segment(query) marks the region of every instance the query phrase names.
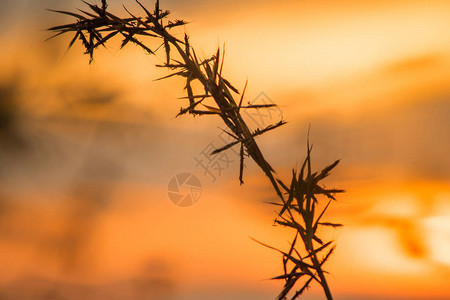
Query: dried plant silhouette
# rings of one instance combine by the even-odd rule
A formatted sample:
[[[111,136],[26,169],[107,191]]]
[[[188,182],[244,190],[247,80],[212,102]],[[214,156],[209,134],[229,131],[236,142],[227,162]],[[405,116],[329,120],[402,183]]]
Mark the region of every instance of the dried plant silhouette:
[[[287,185],[277,177],[275,172],[264,156],[255,140],[256,137],[278,128],[287,122],[281,120],[277,123],[251,131],[241,114],[244,109],[262,109],[275,106],[275,104],[261,105],[243,104],[247,82],[241,94],[222,74],[225,52],[219,48],[214,56],[204,59],[200,59],[191,45],[186,33],[182,41],[170,33],[171,29],[188,24],[182,20],[165,21],[171,12],[161,9],[157,0],[154,8],[152,12],[136,0],[146,16],[138,17],[125,8],[128,16],[124,19],[107,11],[107,0],[102,0],[101,7],[82,1],[89,7],[89,11],[81,10],[77,12],[59,11],[52,11],[76,17],[76,22],[50,28],[55,33],[53,37],[68,33],[75,34],[69,44],[69,50],[79,39],[86,50],[85,54],[89,55],[89,63],[93,61],[95,51],[115,36],[122,36],[121,49],[131,42],[144,50],[149,54],[155,54],[160,48],[165,50],[165,64],[156,66],[169,69],[174,72],[160,79],[176,76],[185,78],[186,83],[185,88],[187,96],[182,98],[188,100],[188,105],[180,110],[177,116],[186,114],[199,115],[215,115],[221,118],[229,130],[225,132],[233,138],[233,142],[212,152],[212,156],[236,145],[240,146],[240,163],[239,182],[243,184],[244,159],[249,156],[262,170],[269,179],[278,198],[273,204],[280,208],[274,223],[294,229],[295,235],[287,252],[262,244],[282,253],[283,274],[273,278],[286,281],[283,288],[277,299],[286,299],[290,293],[292,299],[297,299],[315,280],[322,287],[327,299],[332,299],[332,295],[326,279],[323,266],[334,250],[333,241],[325,242],[317,236],[317,231],[320,226],[328,226],[337,227],[342,225],[322,221],[322,217],[337,193],[344,191],[324,188],[320,183],[340,161],[337,161],[316,174],[311,171],[311,148],[308,141],[307,156],[300,171],[293,171],[291,183]],[[323,196],[329,199],[324,209],[317,216],[318,196]],[[141,40],[146,38],[158,40],[160,45],[153,50]],[[203,88],[201,92],[194,93],[193,82],[199,82]],[[211,107],[202,102],[208,98],[212,98],[217,107]],[[296,288],[299,279],[304,279],[300,287]]]

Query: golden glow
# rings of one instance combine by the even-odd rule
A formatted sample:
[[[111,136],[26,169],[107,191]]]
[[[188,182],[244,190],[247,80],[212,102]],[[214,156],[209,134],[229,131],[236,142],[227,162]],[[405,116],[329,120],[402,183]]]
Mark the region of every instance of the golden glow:
[[[430,217],[423,220],[423,230],[430,234],[426,237],[430,251],[430,258],[440,264],[447,265],[445,266],[450,267],[450,227],[449,214],[444,214],[436,216]]]
[[[27,278],[39,278],[101,289],[109,284],[121,291],[134,284],[147,287],[157,300],[183,295],[188,299],[211,299],[218,294],[251,299],[273,298],[282,283],[263,280],[280,274],[281,266],[278,254],[253,242],[249,236],[273,245],[287,246],[291,233],[273,225],[273,208],[261,202],[274,199],[265,178],[249,160],[245,173],[245,186],[238,186],[236,162],[213,184],[192,159],[211,141],[217,139],[219,121],[208,118],[174,118],[185,101],[176,98],[183,96],[183,82],[179,80],[152,81],[168,73],[152,66],[162,62],[163,55],[151,57],[134,48],[101,50],[91,67],[78,46],[65,54],[66,40],[43,43],[44,37],[19,28],[20,34],[2,33],[0,55],[10,58],[1,61],[1,83],[18,93],[13,101],[17,125],[10,134],[15,137],[0,153],[0,164],[9,170],[0,183],[0,286],[11,290]],[[181,2],[174,3],[179,18],[185,9],[193,23],[186,27],[201,55],[207,57],[226,41],[225,76],[241,90],[248,76],[247,102],[263,91],[282,107],[284,118],[291,122],[275,134],[260,139],[267,156],[282,177],[289,176],[292,166],[302,161],[307,125],[311,123],[315,157],[320,165],[341,157],[343,163],[330,180],[347,191],[330,211],[329,217],[346,225],[342,230],[324,232],[337,240],[338,248],[328,267],[332,289],[338,298],[355,297],[442,299],[450,297],[447,280],[450,269],[450,191],[448,167],[448,141],[450,82],[449,1],[313,1],[284,1],[276,7],[273,1],[243,1],[234,7],[219,3],[213,18],[203,15],[215,5],[204,2],[194,11]],[[185,171],[196,172],[204,185],[202,198],[196,206],[186,209],[177,208],[167,199],[166,186],[172,175]]]

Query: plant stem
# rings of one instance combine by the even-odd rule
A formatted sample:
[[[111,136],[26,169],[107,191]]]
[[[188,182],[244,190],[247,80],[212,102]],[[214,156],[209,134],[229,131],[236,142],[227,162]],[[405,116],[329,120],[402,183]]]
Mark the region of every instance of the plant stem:
[[[321,261],[316,254],[329,246],[332,242],[325,243],[316,236],[317,225],[324,225],[336,227],[342,225],[318,222],[328,206],[328,204],[319,217],[314,221],[316,199],[315,195],[322,195],[334,200],[333,194],[344,191],[333,189],[326,189],[318,184],[339,161],[325,168],[319,173],[311,173],[310,151],[309,142],[307,158],[298,177],[295,172],[290,188],[277,178],[274,170],[266,160],[254,137],[285,124],[283,120],[276,124],[252,132],[240,112],[241,108],[250,108],[241,106],[244,97],[245,87],[238,105],[230,91],[240,94],[222,75],[222,64],[218,72],[220,48],[212,58],[199,61],[186,34],[184,42],[171,35],[167,29],[187,24],[182,20],[169,21],[165,26],[163,20],[170,12],[160,10],[158,0],[156,0],[155,10],[152,14],[138,0],[137,2],[147,14],[146,18],[136,17],[127,10],[132,18],[120,18],[108,12],[106,0],[102,0],[102,8],[86,3],[94,13],[83,12],[86,16],[71,12],[57,11],[78,18],[76,23],[53,27],[49,29],[57,33],[55,36],[68,32],[75,32],[75,36],[69,45],[69,49],[79,37],[92,61],[94,50],[112,37],[120,33],[124,38],[121,48],[131,41],[150,53],[155,54],[152,50],[136,39],[135,36],[148,36],[162,39],[168,61],[163,67],[181,70],[168,76],[179,75],[186,78],[186,86],[190,107],[180,109],[180,115],[188,112],[195,115],[214,114],[218,115],[229,129],[235,141],[213,152],[218,153],[237,144],[241,145],[240,174],[239,179],[242,185],[244,155],[250,156],[268,178],[283,207],[275,219],[275,223],[292,228],[297,231],[288,253],[272,248],[283,253],[283,265],[285,274],[273,279],[285,279],[286,283],[278,299],[284,299],[300,277],[306,275],[310,277],[301,289],[296,292],[292,299],[298,298],[314,278],[321,285],[328,300],[333,300],[322,266],[334,249],[333,247]],[[196,109],[196,105],[201,103],[206,97],[212,97],[218,106],[212,111],[204,111]],[[206,95],[194,95],[190,82],[197,79],[203,87]],[[301,236],[307,256],[303,256],[295,249],[297,236]],[[171,58],[171,47],[175,48],[182,62]],[[302,174],[307,162],[308,176],[304,179]],[[295,265],[291,272],[287,272],[287,263]],[[314,249],[313,240],[321,244],[320,248]],[[288,194],[286,202],[282,190]],[[302,217],[304,224],[297,223]],[[296,205],[292,199],[297,199]],[[104,38],[101,34],[107,34]],[[86,39],[84,32],[88,35]]]
[[[321,285],[327,298],[327,300],[332,300],[333,298],[327,282],[323,271],[315,253],[312,258],[312,260],[313,264],[316,269],[316,270],[321,282]]]
[[[275,191],[284,204],[284,200],[279,186],[277,180],[274,176],[270,166],[265,159],[259,147],[251,133],[246,122],[242,117],[239,111],[228,105],[225,107],[221,107],[228,103],[221,100],[220,87],[208,80],[201,71],[197,67],[195,63],[191,60],[187,54],[179,44],[179,42],[170,35],[165,29],[161,27],[161,36],[167,38],[170,43],[174,46],[188,67],[205,88],[209,90],[217,105],[224,111],[230,110],[231,118],[239,127],[240,133],[243,134],[243,139],[247,141],[244,145],[252,158],[259,166],[269,179]]]

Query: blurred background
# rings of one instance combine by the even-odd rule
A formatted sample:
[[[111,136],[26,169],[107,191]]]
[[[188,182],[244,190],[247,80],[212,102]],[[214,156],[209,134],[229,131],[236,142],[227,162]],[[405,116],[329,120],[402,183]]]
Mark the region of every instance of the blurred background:
[[[0,1],[0,232],[0,299],[274,299],[284,283],[268,280],[283,273],[279,254],[252,241],[250,237],[286,249],[294,233],[273,225],[275,208],[263,202],[276,199],[267,179],[250,159],[246,163],[243,186],[238,185],[239,161],[234,148],[210,162],[204,152],[225,142],[219,118],[175,116],[185,104],[182,79],[153,80],[169,73],[153,66],[166,60],[163,51],[154,57],[131,45],[119,51],[120,39],[99,50],[92,65],[78,43],[67,53],[71,35],[45,41],[51,34],[45,28],[73,21],[70,17],[48,12],[46,8],[70,10],[87,7],[81,1],[27,0]],[[313,147],[313,167],[319,169],[341,158],[342,162],[325,184],[347,190],[328,212],[328,220],[346,224],[342,229],[323,232],[325,236],[336,239],[338,247],[327,265],[329,283],[336,299],[450,299],[448,285],[450,274],[450,33],[449,2],[444,0],[314,1],[161,0],[161,8],[173,11],[172,17],[191,22],[177,33],[181,38],[185,29],[198,53],[207,58],[225,43],[226,53],[224,74],[240,91],[249,78],[246,100],[253,103],[278,103],[280,109],[248,113],[245,118],[255,127],[264,127],[285,118],[288,124],[257,139],[279,176],[289,182],[292,168],[299,167],[304,159],[308,126]],[[185,209],[172,204],[167,194],[168,182],[178,173],[193,173],[203,186],[198,203]],[[143,15],[134,1],[109,1],[111,11],[125,17],[124,5],[135,13]],[[324,299],[319,289],[314,285],[303,299]]]

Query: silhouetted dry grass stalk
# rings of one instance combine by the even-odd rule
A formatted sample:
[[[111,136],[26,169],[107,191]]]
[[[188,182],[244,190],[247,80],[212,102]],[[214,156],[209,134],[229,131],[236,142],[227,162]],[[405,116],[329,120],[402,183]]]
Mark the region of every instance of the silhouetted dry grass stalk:
[[[269,179],[280,201],[271,203],[280,207],[280,211],[275,220],[276,224],[292,228],[296,232],[289,251],[285,252],[265,245],[282,253],[284,274],[273,278],[285,280],[285,285],[277,299],[285,299],[300,278],[306,278],[303,286],[295,292],[291,299],[298,298],[314,279],[321,285],[328,299],[333,299],[324,274],[323,265],[334,250],[333,242],[323,242],[316,234],[319,225],[337,227],[341,225],[321,221],[323,215],[336,194],[343,190],[327,189],[319,184],[340,161],[336,162],[317,173],[312,173],[310,156],[311,150],[308,140],[307,156],[300,172],[293,171],[292,180],[289,186],[276,177],[276,173],[264,157],[254,138],[284,125],[285,121],[281,120],[277,123],[251,131],[240,113],[244,109],[263,109],[275,105],[243,105],[247,82],[241,95],[229,81],[222,76],[224,52],[219,48],[214,56],[201,60],[189,43],[189,38],[185,33],[183,41],[169,33],[172,28],[186,25],[184,20],[165,21],[170,12],[161,10],[157,0],[153,13],[138,1],[136,1],[145,13],[145,17],[137,17],[125,8],[130,17],[124,18],[118,17],[108,12],[106,0],[102,0],[102,7],[82,1],[89,7],[90,11],[79,10],[78,12],[54,11],[77,18],[75,23],[52,27],[48,30],[56,33],[53,37],[68,33],[75,33],[69,44],[69,50],[79,38],[92,62],[95,50],[115,36],[122,36],[122,48],[131,42],[140,47],[150,54],[155,54],[159,49],[164,48],[166,59],[165,64],[156,66],[171,69],[173,73],[160,79],[178,76],[185,78],[186,83],[185,88],[189,105],[181,109],[177,116],[188,113],[194,115],[216,115],[221,118],[228,128],[227,132],[235,141],[212,152],[212,156],[236,145],[240,145],[240,168],[239,181],[243,184],[244,157],[251,157],[258,165]],[[324,210],[316,218],[316,206],[320,195],[326,196],[329,200]],[[141,38],[152,38],[160,41],[160,46],[153,50],[144,44]],[[192,84],[195,80],[199,82],[205,90],[195,94]],[[201,103],[207,98],[213,98],[217,106],[213,107]],[[298,245],[299,235],[303,244],[303,251]]]

